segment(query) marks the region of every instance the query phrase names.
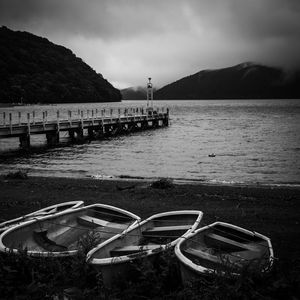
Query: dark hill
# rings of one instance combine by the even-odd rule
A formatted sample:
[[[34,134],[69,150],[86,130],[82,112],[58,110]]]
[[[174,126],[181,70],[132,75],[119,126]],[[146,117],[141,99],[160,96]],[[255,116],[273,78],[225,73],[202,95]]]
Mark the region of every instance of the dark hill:
[[[120,91],[114,88],[108,81],[103,78],[101,74],[97,74],[93,69],[72,53],[72,51],[62,46],[56,45],[45,39],[26,32],[13,31],[5,27],[0,27],[0,103],[9,102],[38,103],[55,103],[78,102],[104,102],[121,101],[121,96]]]
[[[147,98],[147,94],[146,87],[142,87],[140,86],[138,87],[131,87],[124,89],[121,90],[122,98],[125,100],[144,100]],[[154,93],[156,90],[154,87],[153,89]]]
[[[155,99],[258,99],[300,98],[300,72],[298,72],[288,75],[279,69],[251,63],[244,63],[232,67],[214,70],[204,70],[192,75],[185,77],[158,90],[155,94]]]

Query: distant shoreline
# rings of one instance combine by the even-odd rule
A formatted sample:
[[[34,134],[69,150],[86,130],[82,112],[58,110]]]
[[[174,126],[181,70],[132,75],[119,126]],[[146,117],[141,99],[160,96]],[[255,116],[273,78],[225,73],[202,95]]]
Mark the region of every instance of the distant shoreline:
[[[50,105],[51,106],[56,105],[75,104],[73,105],[84,104],[95,104],[95,105],[99,104],[120,103],[130,101],[135,101],[142,102],[146,103],[147,99],[122,99],[121,101],[107,102],[75,102],[73,103],[69,102],[47,103],[26,103],[22,104],[14,103],[4,103],[0,102],[0,110],[1,108],[12,107],[23,107],[35,105],[46,106]],[[300,98],[199,98],[201,99],[196,98],[190,99],[186,98],[184,99],[154,99],[154,104],[156,100],[157,102],[164,101],[176,102],[179,101],[214,101],[219,100],[221,101],[232,100],[240,101],[259,100],[263,101],[268,100],[272,101],[275,100],[291,100],[300,101]]]
[[[240,98],[224,98],[218,97],[220,98],[193,98],[175,99],[154,99],[153,101],[177,101],[212,101],[219,100],[223,101],[230,100],[244,101],[253,100],[263,100],[261,101],[270,100],[296,100],[296,101],[300,100],[300,98],[289,98],[285,97],[281,98]],[[120,102],[127,101],[147,101],[144,99],[122,99],[122,101]],[[65,104],[63,103],[62,103],[60,104]]]

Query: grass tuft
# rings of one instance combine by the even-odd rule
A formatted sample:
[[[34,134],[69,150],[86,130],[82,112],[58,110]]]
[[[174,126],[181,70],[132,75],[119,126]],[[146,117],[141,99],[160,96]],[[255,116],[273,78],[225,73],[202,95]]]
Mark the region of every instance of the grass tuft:
[[[299,299],[300,291],[300,260],[291,263],[281,262],[276,263],[270,272],[264,274],[250,271],[246,267],[239,277],[218,274],[200,277],[195,281],[183,286],[181,282],[180,271],[172,248],[152,260],[144,259],[136,260],[132,265],[125,279],[115,280],[112,289],[104,288],[101,273],[96,271],[93,267],[85,262],[85,254],[81,251],[77,256],[66,258],[56,258],[52,257],[42,258],[35,258],[28,256],[26,250],[20,250],[19,254],[8,253],[0,255],[0,291],[1,299],[63,299],[64,295],[68,299],[175,299],[179,300],[242,299],[248,300],[261,299]]]

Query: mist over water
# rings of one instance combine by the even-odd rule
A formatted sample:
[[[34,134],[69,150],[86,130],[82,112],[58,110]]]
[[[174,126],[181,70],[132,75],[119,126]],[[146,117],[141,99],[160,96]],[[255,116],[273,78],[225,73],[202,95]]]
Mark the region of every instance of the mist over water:
[[[195,100],[191,101],[156,101],[154,106],[163,107],[169,107],[171,120],[169,127],[124,135],[104,140],[98,140],[81,145],[74,145],[50,149],[26,157],[0,158],[0,174],[5,174],[13,170],[24,169],[29,171],[29,175],[46,176],[56,176],[87,177],[94,176],[98,178],[126,176],[135,177],[168,177],[178,179],[196,180],[214,183],[279,184],[300,184],[300,100]],[[99,111],[104,107],[138,107],[145,106],[145,102],[137,101],[125,101],[121,103],[91,104],[83,104],[5,108],[7,112],[14,110],[32,111],[34,109],[41,112],[47,110],[54,115],[57,109],[65,111],[71,110],[98,108]],[[2,153],[18,146],[18,139],[0,140],[0,148]],[[32,136],[33,144],[43,144],[46,137],[40,136]],[[216,157],[209,157],[213,152]]]

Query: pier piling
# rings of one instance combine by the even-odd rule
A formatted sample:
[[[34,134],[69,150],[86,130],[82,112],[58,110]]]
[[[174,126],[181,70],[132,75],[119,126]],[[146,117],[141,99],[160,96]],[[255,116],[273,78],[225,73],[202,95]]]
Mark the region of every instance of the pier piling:
[[[46,133],[47,145],[51,147],[51,146],[55,146],[59,144],[59,131],[57,130],[58,131],[48,132]]]
[[[21,149],[25,150],[29,150],[30,148],[30,135],[28,133],[24,133],[19,136],[19,140],[20,144],[19,145]]]

